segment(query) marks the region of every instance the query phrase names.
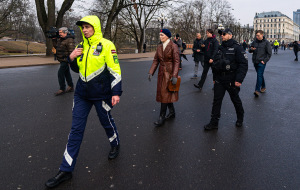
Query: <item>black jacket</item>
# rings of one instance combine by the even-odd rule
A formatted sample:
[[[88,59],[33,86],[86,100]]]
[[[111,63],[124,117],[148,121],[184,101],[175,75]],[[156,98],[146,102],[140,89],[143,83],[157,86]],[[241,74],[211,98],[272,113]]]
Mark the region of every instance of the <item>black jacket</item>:
[[[270,42],[264,38],[262,39],[264,40],[259,40],[255,39],[255,41],[253,41],[249,49],[249,53],[253,53],[252,60],[254,64],[257,64],[261,62],[262,61],[264,61],[265,65],[270,59],[272,54],[272,50]],[[255,50],[251,50],[251,47],[257,48]]]
[[[201,61],[203,60],[204,52],[204,48],[201,47],[201,45],[205,43],[204,42],[202,39],[196,39],[194,42],[192,50],[193,50],[194,61],[197,62]],[[198,48],[200,51],[201,52],[197,52]]]
[[[209,61],[209,59],[213,59],[217,53],[219,45],[219,43],[216,38],[209,38],[204,41],[205,48],[204,46],[204,61]]]
[[[294,52],[298,52],[299,50],[299,46],[298,42],[294,42],[293,44],[293,48]]]
[[[219,46],[219,50],[224,54],[224,57],[230,61],[231,68],[227,72],[223,72],[217,71],[214,69],[212,69],[213,73],[213,77],[214,81],[225,82],[237,82],[242,83],[247,73],[248,69],[248,58],[246,53],[243,48],[239,43],[232,39],[230,39],[230,40],[221,42],[223,43]]]

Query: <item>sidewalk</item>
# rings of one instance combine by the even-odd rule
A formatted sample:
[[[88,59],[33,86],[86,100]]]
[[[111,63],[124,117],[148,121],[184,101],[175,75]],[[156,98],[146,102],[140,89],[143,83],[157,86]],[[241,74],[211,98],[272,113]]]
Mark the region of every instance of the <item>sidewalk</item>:
[[[0,57],[0,69],[3,68],[23,67],[32,66],[46,65],[59,64],[59,62],[54,60],[54,58],[53,57],[39,56],[23,56],[25,57],[17,56],[14,56],[10,57]],[[129,54],[119,54],[118,56],[120,60],[132,59],[136,59],[145,58],[154,57],[155,52],[151,52],[147,53]],[[185,51],[185,54],[190,54],[193,52],[190,49]]]

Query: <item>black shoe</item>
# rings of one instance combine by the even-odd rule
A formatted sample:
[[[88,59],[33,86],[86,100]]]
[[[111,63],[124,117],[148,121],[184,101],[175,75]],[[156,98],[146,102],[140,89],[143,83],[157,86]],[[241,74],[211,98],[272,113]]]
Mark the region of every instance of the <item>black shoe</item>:
[[[199,89],[201,92],[202,88],[197,84],[194,84],[194,87]]]
[[[72,172],[65,172],[60,170],[55,177],[52,178],[48,180],[45,184],[46,186],[50,188],[55,187],[61,183],[72,178]]]
[[[255,91],[254,93],[255,97],[259,97],[259,92]]]
[[[218,129],[218,125],[214,125],[210,123],[204,126],[205,131],[206,130],[211,130]]]
[[[108,158],[109,160],[114,159],[117,157],[119,153],[120,145],[118,145],[114,147],[111,147],[111,149],[109,153]]]
[[[242,127],[243,126],[243,122],[237,121],[236,122],[236,127]]]
[[[155,122],[154,123],[156,127],[158,127],[164,124],[165,120],[165,117],[161,116],[160,116],[158,120]]]
[[[175,118],[175,113],[170,113],[164,118],[167,119]]]

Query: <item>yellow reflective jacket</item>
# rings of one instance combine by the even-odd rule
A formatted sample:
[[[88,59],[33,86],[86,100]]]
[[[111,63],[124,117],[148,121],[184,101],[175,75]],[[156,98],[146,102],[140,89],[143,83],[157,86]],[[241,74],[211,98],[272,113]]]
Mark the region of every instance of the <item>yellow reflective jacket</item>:
[[[274,46],[279,46],[279,42],[276,40],[275,39]]]
[[[79,72],[80,79],[78,81],[76,88],[75,94],[91,99],[108,99],[115,95],[122,95],[121,78],[121,71],[115,46],[112,42],[104,38],[101,31],[100,19],[96,16],[93,15],[82,18],[79,22],[79,27],[82,33],[83,38],[83,42],[79,43],[83,46],[83,51],[82,56],[77,57],[70,65],[71,65],[72,70]],[[87,39],[83,35],[81,24],[83,22],[87,23],[93,26],[94,30],[94,35]],[[102,51],[97,51],[97,46],[102,46]]]

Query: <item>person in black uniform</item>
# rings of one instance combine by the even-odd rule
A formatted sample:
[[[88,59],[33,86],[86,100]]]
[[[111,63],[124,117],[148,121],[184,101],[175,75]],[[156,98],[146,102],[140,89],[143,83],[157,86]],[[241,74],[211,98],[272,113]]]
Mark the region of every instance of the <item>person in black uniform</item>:
[[[219,48],[218,52],[214,58],[214,62],[212,64],[213,77],[214,85],[214,95],[213,104],[210,123],[204,126],[205,130],[209,130],[218,129],[218,124],[220,116],[222,101],[226,91],[228,92],[233,103],[236,111],[237,116],[236,127],[242,127],[243,125],[244,111],[241,100],[239,96],[240,87],[245,77],[248,70],[248,60],[247,55],[244,50],[242,46],[232,39],[232,32],[230,29],[226,29],[223,31],[219,31],[222,35],[222,43]]]

